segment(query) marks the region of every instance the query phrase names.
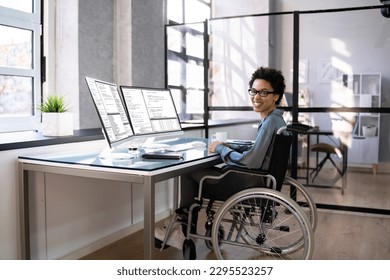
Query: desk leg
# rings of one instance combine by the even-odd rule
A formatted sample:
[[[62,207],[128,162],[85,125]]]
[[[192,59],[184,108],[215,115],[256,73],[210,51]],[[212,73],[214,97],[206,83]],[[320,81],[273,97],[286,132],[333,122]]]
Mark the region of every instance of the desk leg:
[[[377,174],[378,164],[372,164],[372,171],[373,175],[376,175]]]
[[[306,162],[306,182],[307,186],[309,184],[310,168],[310,134],[308,134],[307,137],[307,150],[306,157],[307,155]]]
[[[180,177],[176,177],[174,178],[174,182],[173,199],[173,211],[174,211],[178,208],[179,202],[179,196],[178,198],[179,192],[179,183]]]
[[[20,219],[19,223],[20,229],[19,228],[20,234],[20,259],[24,260],[26,259],[30,259],[30,249],[29,216],[29,210],[28,187],[28,171],[24,170],[23,163],[19,163],[19,181],[18,183],[19,187],[18,191],[19,201],[19,219]]]
[[[155,184],[153,180],[149,177],[144,177],[144,218],[144,259],[149,260],[154,259],[154,239],[155,217]]]

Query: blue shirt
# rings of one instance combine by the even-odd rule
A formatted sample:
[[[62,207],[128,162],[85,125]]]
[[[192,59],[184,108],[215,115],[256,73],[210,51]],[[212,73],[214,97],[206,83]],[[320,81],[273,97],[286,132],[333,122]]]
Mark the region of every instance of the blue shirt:
[[[261,169],[265,170],[268,169],[272,147],[271,146],[274,135],[277,133],[278,129],[286,125],[286,124],[283,118],[283,111],[279,109],[275,109],[262,121],[260,122],[253,146],[236,145],[232,144],[228,147],[222,144],[216,145],[215,152],[220,154],[223,161],[227,164],[234,165],[251,169]]]

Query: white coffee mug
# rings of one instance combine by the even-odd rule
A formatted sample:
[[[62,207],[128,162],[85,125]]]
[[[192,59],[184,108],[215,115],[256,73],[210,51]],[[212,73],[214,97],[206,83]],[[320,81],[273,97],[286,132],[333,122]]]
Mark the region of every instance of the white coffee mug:
[[[217,132],[213,134],[212,133],[211,140],[213,142],[215,141],[226,142],[228,138],[228,136],[227,132]]]

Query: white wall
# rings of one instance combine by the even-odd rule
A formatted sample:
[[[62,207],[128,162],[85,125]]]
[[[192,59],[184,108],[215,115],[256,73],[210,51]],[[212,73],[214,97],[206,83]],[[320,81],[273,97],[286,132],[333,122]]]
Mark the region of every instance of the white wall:
[[[18,251],[19,235],[18,231],[19,227],[18,204],[18,198],[17,194],[18,184],[17,160],[18,156],[55,153],[59,151],[66,153],[78,152],[96,149],[105,145],[104,141],[94,141],[92,142],[88,142],[71,144],[57,145],[42,147],[5,151],[1,151],[0,153],[2,160],[2,167],[0,170],[0,176],[2,179],[0,201],[0,222],[1,226],[0,235],[0,259],[17,259],[19,256]]]
[[[65,100],[74,116],[74,128],[79,129],[80,120],[79,115],[79,53],[78,26],[73,23],[78,22],[78,0],[56,0],[56,22],[55,26],[56,30],[55,44],[55,69],[50,69],[55,71],[55,93],[65,97]],[[54,58],[54,57],[50,57],[49,61]],[[53,5],[51,2],[49,5]],[[49,92],[51,95],[53,92]]]
[[[123,183],[49,174],[44,177],[39,173],[30,179],[32,185],[31,196],[32,257],[42,259],[57,259],[71,254],[76,257],[101,247],[126,235],[131,231],[131,226],[139,224],[143,219],[143,191]],[[2,180],[0,202],[0,259],[19,259],[19,226],[17,157],[25,155],[85,153],[89,151],[102,150],[106,144],[104,140],[97,141],[50,146],[0,152],[2,160],[2,166],[0,173]],[[156,212],[160,213],[168,209],[171,202],[171,181],[157,183],[156,192]],[[42,180],[46,180],[46,190],[41,186]],[[47,218],[47,224],[43,224],[44,214]],[[41,227],[47,230],[42,232]]]

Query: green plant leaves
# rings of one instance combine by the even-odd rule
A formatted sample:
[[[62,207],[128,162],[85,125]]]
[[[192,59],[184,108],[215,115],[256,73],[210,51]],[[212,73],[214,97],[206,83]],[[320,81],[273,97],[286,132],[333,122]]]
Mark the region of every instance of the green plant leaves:
[[[42,112],[53,112],[62,113],[68,111],[68,109],[65,104],[64,99],[64,97],[55,95],[51,95],[47,97],[47,99],[38,106],[38,110],[39,110]]]

